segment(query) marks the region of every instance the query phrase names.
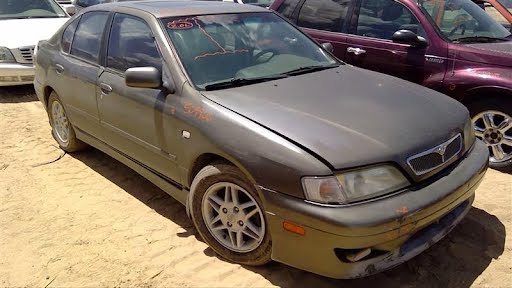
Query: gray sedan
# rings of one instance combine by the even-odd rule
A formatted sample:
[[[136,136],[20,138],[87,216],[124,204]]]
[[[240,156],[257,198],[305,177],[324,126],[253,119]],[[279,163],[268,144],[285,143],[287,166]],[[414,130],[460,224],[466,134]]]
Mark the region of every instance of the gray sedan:
[[[474,136],[467,110],[457,102],[439,93],[399,79],[346,65],[331,55],[329,45],[319,45],[274,12],[254,6],[211,2],[152,1],[148,2],[121,2],[90,7],[77,14],[50,39],[39,43],[36,58],[35,91],[47,110],[54,138],[64,151],[75,152],[91,144],[135,170],[184,204],[202,239],[223,258],[245,265],[261,265],[274,260],[329,277],[340,278],[363,277],[395,266],[415,256],[445,236],[465,215],[471,207],[475,191],[487,168],[488,149]]]

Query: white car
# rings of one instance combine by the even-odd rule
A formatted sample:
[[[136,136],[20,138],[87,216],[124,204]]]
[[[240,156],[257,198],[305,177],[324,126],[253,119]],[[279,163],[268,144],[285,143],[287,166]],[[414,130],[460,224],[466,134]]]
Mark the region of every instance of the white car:
[[[0,86],[8,86],[30,84],[33,82],[34,78],[33,58],[35,45],[41,40],[45,40],[51,37],[70,17],[63,8],[53,0],[0,0],[0,29],[1,33],[0,42]]]

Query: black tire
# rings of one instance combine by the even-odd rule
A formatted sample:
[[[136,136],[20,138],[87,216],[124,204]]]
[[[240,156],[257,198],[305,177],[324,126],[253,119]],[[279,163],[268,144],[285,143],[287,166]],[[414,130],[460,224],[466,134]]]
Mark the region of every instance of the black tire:
[[[215,163],[205,167],[196,175],[191,186],[190,209],[193,222],[202,239],[219,255],[229,261],[245,265],[256,266],[267,264],[271,261],[271,250],[272,246],[270,232],[266,223],[266,218],[263,216],[266,228],[263,239],[257,248],[249,252],[241,253],[229,249],[217,241],[211,233],[205,223],[202,212],[203,198],[208,188],[217,183],[224,182],[228,182],[233,183],[241,187],[250,194],[257,203],[264,215],[263,206],[257,192],[240,170],[232,165],[223,163]]]
[[[74,152],[82,150],[86,148],[88,145],[76,138],[76,135],[73,127],[71,123],[67,117],[67,115],[64,109],[64,106],[55,92],[52,92],[48,100],[48,106],[47,110],[50,124],[52,128],[52,135],[53,137],[59,145],[61,149],[67,152]],[[55,121],[52,115],[52,107],[54,102],[58,102],[61,106],[63,110],[63,112],[68,124],[68,137],[67,141],[64,141],[59,137],[55,127],[56,127]]]
[[[503,96],[504,97],[483,97],[479,99],[475,100],[471,102],[466,105],[470,113],[471,118],[474,120],[475,116],[485,111],[498,111],[512,117],[512,99]],[[491,168],[503,171],[512,171],[512,159],[501,162],[495,162],[489,161],[489,165]],[[506,136],[512,137],[512,129],[510,129],[506,132]],[[504,147],[508,150],[505,152],[512,151],[512,147]]]

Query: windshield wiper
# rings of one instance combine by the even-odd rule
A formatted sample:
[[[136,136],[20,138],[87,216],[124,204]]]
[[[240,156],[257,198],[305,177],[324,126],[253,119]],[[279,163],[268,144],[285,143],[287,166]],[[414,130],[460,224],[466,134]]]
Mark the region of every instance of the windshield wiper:
[[[462,37],[451,40],[454,42],[464,43],[465,41],[466,43],[473,42],[481,42],[485,43],[487,42],[504,41],[508,41],[511,39],[495,37],[477,36],[470,36],[466,37]]]
[[[264,82],[279,79],[289,77],[286,75],[273,75],[271,76],[260,77],[252,78],[233,78],[227,81],[224,81],[211,84],[205,86],[204,88],[206,91],[210,91],[215,90],[227,88],[238,87],[252,84]]]
[[[284,73],[282,74],[293,76],[291,75],[296,75],[314,72],[328,69],[338,67],[341,65],[337,63],[334,64],[326,65],[317,65],[300,67],[296,69],[291,70]]]

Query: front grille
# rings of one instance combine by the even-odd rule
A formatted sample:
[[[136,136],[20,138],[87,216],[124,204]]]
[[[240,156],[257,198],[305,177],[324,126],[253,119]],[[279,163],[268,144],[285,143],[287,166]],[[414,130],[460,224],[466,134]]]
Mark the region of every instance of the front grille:
[[[461,134],[457,134],[456,136],[445,142],[433,148],[419,154],[415,155],[411,157],[407,160],[409,166],[417,175],[421,175],[427,173],[436,169],[442,166],[453,158],[461,151],[462,147],[462,138]]]
[[[20,53],[23,58],[24,59],[28,62],[32,63],[33,61],[34,50],[34,46],[30,47],[27,47],[19,48]]]
[[[16,49],[13,49],[12,52],[15,58],[18,63],[27,64],[32,64],[33,62],[34,54],[34,50],[35,46],[26,46],[24,47],[20,47]]]

